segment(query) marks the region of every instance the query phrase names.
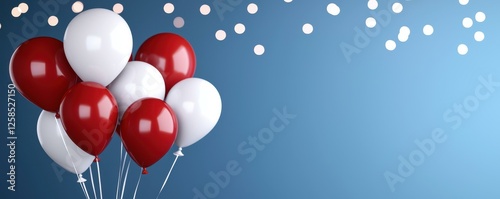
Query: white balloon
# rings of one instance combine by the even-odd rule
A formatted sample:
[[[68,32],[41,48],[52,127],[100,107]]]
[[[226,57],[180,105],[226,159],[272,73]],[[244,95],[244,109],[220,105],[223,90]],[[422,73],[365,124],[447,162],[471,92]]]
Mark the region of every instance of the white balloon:
[[[108,87],[118,103],[119,113],[119,117],[121,118],[128,107],[136,101],[142,98],[149,97],[161,99],[163,100],[165,96],[165,87],[164,80],[160,72],[153,66],[145,62],[137,61],[130,61],[120,74]]]
[[[167,104],[170,105],[178,119],[178,132],[176,140],[176,143],[180,148],[189,146],[197,142],[209,133],[216,125],[220,117],[222,109],[222,104],[219,92],[217,90],[210,82],[199,78],[187,78],[174,85],[167,95],[166,100]]]
[[[91,81],[99,83],[106,86],[116,78],[126,65],[131,55],[133,46],[133,40],[131,31],[126,21],[119,15],[110,10],[99,8],[87,10],[79,14],[71,20],[66,30],[63,41],[65,54],[71,66],[78,76],[84,81]]]
[[[56,120],[55,114],[47,111],[42,111],[38,119],[37,126],[37,133],[39,142],[43,149],[50,158],[64,169],[72,173],[80,174],[86,171],[95,159],[95,156],[88,154],[77,146],[69,137],[60,123],[58,124]],[[64,143],[66,143],[66,148],[64,144]]]

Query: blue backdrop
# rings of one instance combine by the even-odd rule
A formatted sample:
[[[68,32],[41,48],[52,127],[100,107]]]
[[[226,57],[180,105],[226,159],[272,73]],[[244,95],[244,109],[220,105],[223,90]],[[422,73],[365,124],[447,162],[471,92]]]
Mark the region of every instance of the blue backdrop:
[[[125,7],[121,15],[128,23],[134,36],[134,52],[147,37],[162,32],[174,32],[186,38],[195,49],[197,61],[196,76],[212,82],[219,90],[223,103],[222,116],[213,131],[198,143],[184,149],[185,157],[180,158],[160,198],[187,198],[191,199],[224,198],[419,198],[437,199],[448,198],[500,198],[500,63],[498,49],[500,38],[498,2],[482,0],[458,1],[409,0],[400,2],[404,9],[399,14],[393,11],[394,0],[379,0],[376,10],[369,10],[366,1],[315,0],[311,1],[253,1],[258,7],[256,14],[250,14],[247,9],[251,1],[241,0],[187,1],[180,0],[164,1],[98,1],[82,0],[85,10],[98,7],[110,9],[118,2]],[[0,57],[3,105],[0,121],[3,126],[0,151],[0,198],[85,198],[73,174],[61,170],[43,151],[36,136],[36,121],[41,110],[16,93],[16,144],[10,151],[7,126],[7,94],[10,81],[8,70],[10,57],[19,43],[36,36],[50,36],[62,40],[66,26],[76,14],[71,10],[74,0],[36,0],[27,2],[30,10],[18,17],[13,17],[13,10],[21,0],[0,2]],[[115,198],[119,164],[120,140],[116,135],[101,157],[101,173],[104,198]],[[149,169],[150,174],[143,176],[137,194],[137,198],[155,198],[174,158],[174,146],[167,155]],[[141,169],[132,162],[123,198],[132,198]],[[10,166],[8,155],[15,152],[15,191],[9,190]],[[401,26],[407,26],[411,32],[406,42],[398,41]],[[331,15],[327,9],[331,2],[340,7],[340,15]],[[238,22],[246,25],[244,34],[235,34],[234,27]],[[435,31],[429,37],[422,32],[424,25],[431,25]],[[378,22],[374,28],[367,28],[365,22],[371,16]],[[175,17],[183,17],[184,27],[176,28],[173,23]],[[205,16],[199,12],[203,3],[211,7],[211,12]],[[55,16],[59,19],[57,26],[49,26],[47,16]],[[460,55],[457,49],[461,43],[469,47],[466,55]],[[163,8],[169,1],[176,9],[168,15]],[[473,20],[473,26],[466,29],[462,23],[467,16]],[[256,55],[254,48],[258,43],[266,49],[262,55]],[[225,31],[226,37],[220,42],[214,35],[219,30]],[[396,48],[391,51],[385,47],[388,40],[395,40]],[[307,23],[313,27],[312,33],[305,34],[302,27]],[[89,180],[86,185],[92,195],[89,171],[83,175]],[[485,35],[484,40],[473,38],[479,30]],[[486,14],[486,20],[476,19],[477,12]],[[274,128],[274,122],[284,128]]]

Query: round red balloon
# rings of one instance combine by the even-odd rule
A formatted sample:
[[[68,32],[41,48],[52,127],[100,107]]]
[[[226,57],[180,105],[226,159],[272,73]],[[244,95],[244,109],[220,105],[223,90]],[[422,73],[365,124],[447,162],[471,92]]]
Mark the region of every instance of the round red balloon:
[[[161,33],[148,38],[140,47],[136,55],[135,60],[149,63],[159,70],[163,77],[165,83],[166,93],[178,82],[187,78],[193,77],[196,65],[196,60],[194,50],[188,41],[179,35],[172,33]]]
[[[45,110],[52,112],[57,112],[62,99],[65,93],[70,88],[78,82],[78,77],[69,64],[64,53],[63,43],[56,39],[48,37],[38,37],[26,41],[17,48],[11,57],[9,69],[11,79],[21,94],[34,104]]]
[[[60,107],[60,115],[63,126],[71,140],[83,150],[92,155],[96,156],[96,160],[98,160],[97,156],[105,149],[111,139],[117,123],[118,115],[118,108],[117,103],[110,91],[100,84],[93,82],[81,82],[74,86],[65,94]]]
[[[152,165],[162,158],[166,154],[173,144],[177,135],[178,126],[176,117],[172,109],[162,100],[155,98],[143,98],[133,103],[125,112],[120,125],[122,142],[133,160],[140,166],[143,167],[143,174],[147,173],[146,168]]]

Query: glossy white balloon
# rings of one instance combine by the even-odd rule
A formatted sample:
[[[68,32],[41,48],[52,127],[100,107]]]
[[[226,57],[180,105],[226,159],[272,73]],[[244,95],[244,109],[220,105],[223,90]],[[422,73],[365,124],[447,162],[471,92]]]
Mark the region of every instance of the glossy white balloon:
[[[197,142],[209,133],[216,125],[220,117],[222,109],[222,104],[220,95],[216,88],[208,81],[198,78],[187,78],[174,85],[167,95],[166,100],[167,104],[170,105],[177,117],[178,121],[178,132],[176,140],[176,144],[180,147],[187,147]]]
[[[78,76],[84,81],[91,81],[99,83],[106,87],[109,84],[116,78],[126,65],[131,55],[133,46],[133,40],[131,31],[125,20],[119,15],[110,10],[99,8],[87,10],[79,14],[71,20],[66,30],[63,41],[65,54],[71,66]]]
[[[72,173],[80,174],[86,171],[92,163],[95,158],[94,156],[87,153],[79,148],[69,137],[60,123],[58,124],[56,120],[55,114],[47,111],[42,111],[38,119],[37,126],[37,133],[39,142],[43,149],[50,158],[64,169]],[[64,143],[66,143],[66,148],[64,144]]]
[[[136,101],[142,98],[149,97],[161,99],[163,100],[165,96],[165,86],[163,78],[160,72],[153,66],[145,62],[137,61],[130,61],[120,74],[108,87],[118,103],[119,113],[119,117],[121,118],[128,107]]]

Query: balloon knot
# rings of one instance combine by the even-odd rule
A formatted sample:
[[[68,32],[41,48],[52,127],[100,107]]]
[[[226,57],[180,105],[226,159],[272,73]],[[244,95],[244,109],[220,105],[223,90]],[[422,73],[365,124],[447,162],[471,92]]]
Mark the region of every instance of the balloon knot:
[[[97,156],[95,156],[94,162],[99,162],[100,160],[101,159]]]
[[[148,172],[146,168],[143,168],[142,170],[142,174],[145,174],[143,175],[148,174]]]
[[[86,179],[82,177],[82,174],[78,174],[78,178],[77,182],[79,183],[83,183],[87,181]]]
[[[181,147],[178,149],[179,150],[173,153],[175,156],[181,156],[181,157],[185,155],[182,153],[182,148]]]
[[[56,113],[55,116],[57,119],[60,119],[60,114],[58,113]]]

